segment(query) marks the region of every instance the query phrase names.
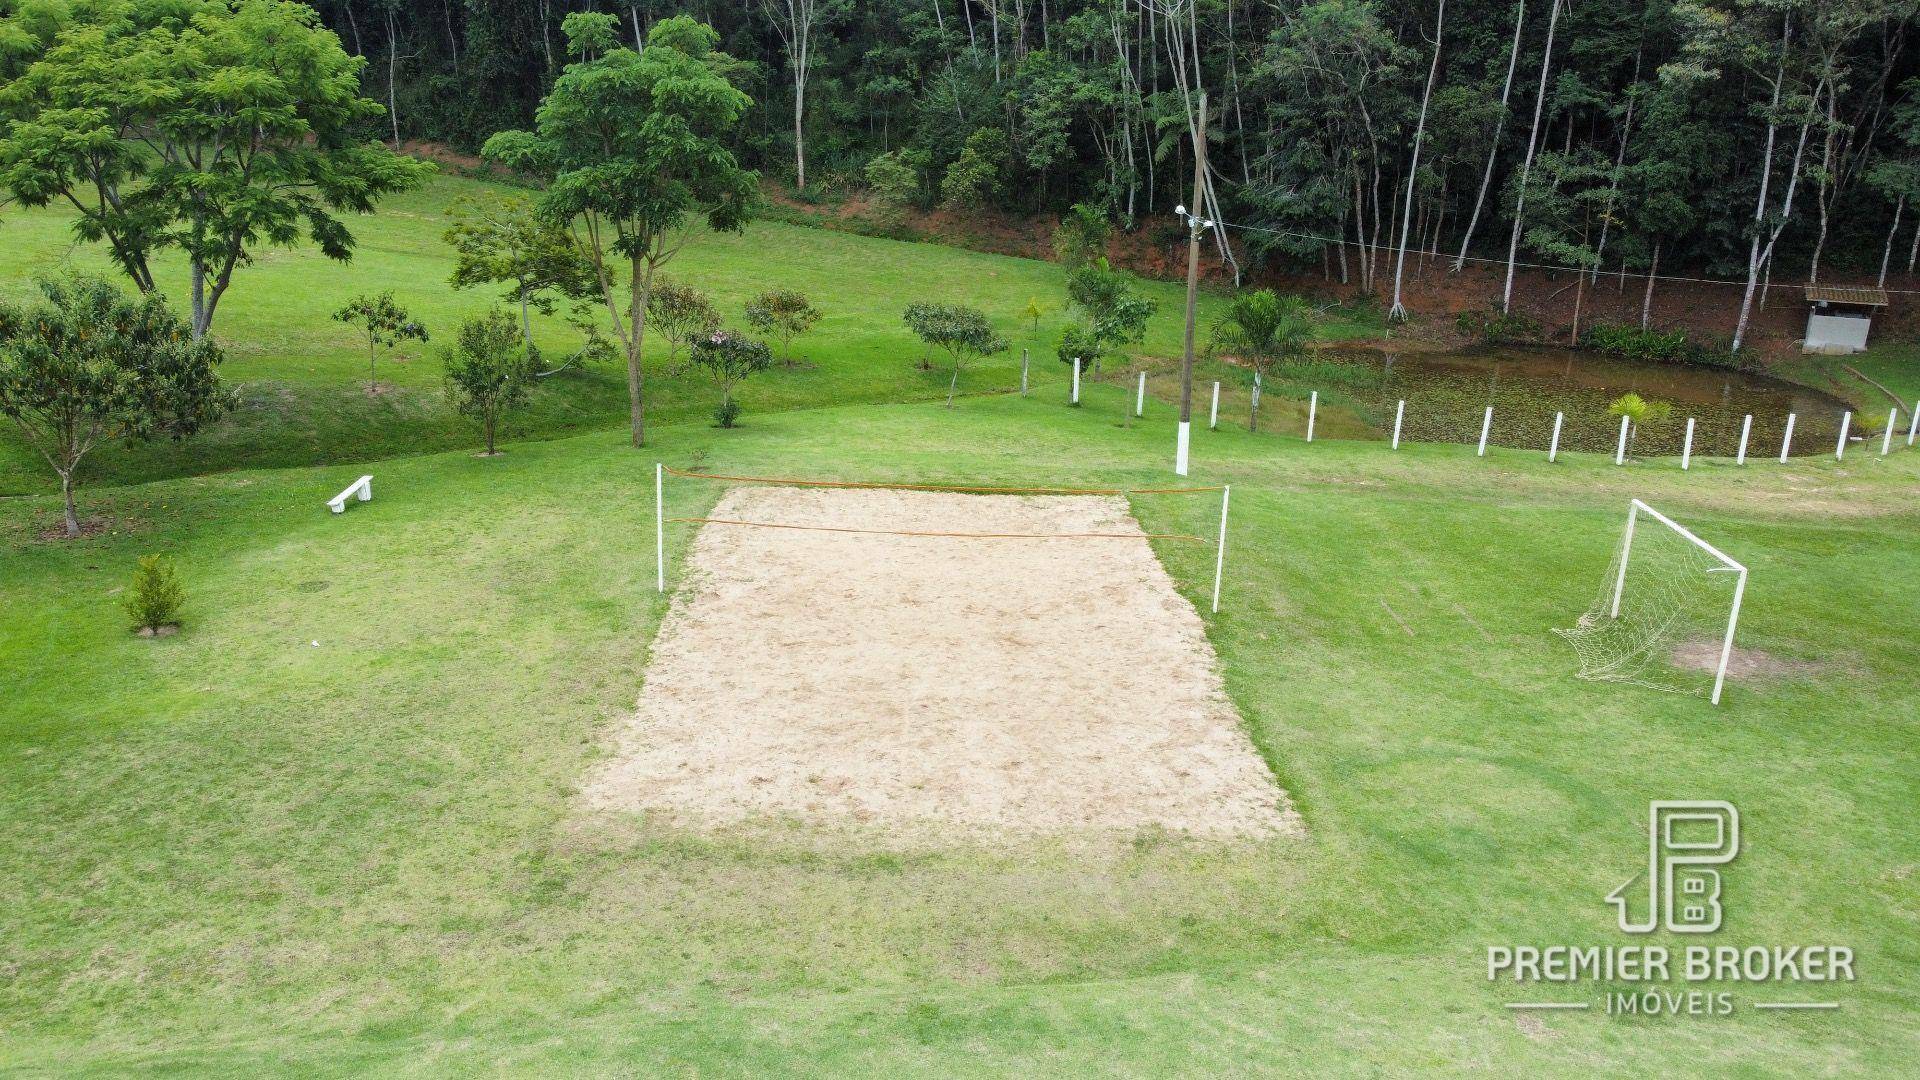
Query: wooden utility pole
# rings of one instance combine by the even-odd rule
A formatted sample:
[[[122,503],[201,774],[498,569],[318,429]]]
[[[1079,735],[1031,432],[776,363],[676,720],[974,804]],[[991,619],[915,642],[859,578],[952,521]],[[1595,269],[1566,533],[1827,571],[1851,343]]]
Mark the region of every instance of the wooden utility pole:
[[[1194,140],[1194,178],[1192,204],[1186,209],[1189,237],[1184,342],[1181,375],[1180,401],[1176,451],[1176,475],[1188,475],[1191,422],[1192,394],[1199,253],[1206,167],[1206,150],[1207,100],[1204,90],[1199,95]]]

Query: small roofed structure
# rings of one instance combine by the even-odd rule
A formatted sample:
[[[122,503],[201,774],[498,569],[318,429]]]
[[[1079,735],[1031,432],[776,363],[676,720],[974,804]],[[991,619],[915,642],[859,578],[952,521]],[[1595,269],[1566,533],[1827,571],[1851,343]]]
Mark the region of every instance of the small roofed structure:
[[[1888,295],[1884,288],[1810,285],[1805,288],[1805,296],[1810,308],[1803,350],[1809,353],[1845,354],[1862,351],[1866,348],[1872,317],[1876,310],[1888,306]]]

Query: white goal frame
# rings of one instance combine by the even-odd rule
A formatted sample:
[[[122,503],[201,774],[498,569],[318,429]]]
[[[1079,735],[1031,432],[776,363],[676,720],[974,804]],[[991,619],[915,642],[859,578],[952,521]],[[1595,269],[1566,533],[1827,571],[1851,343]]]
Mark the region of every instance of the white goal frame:
[[[1732,653],[1735,635],[1748,577],[1748,568],[1637,497],[1630,501],[1619,566],[1609,607],[1609,618],[1619,619],[1638,517],[1643,512],[1697,547],[1722,564],[1722,569],[1737,573],[1737,579],[1710,700],[1712,704],[1719,704]]]

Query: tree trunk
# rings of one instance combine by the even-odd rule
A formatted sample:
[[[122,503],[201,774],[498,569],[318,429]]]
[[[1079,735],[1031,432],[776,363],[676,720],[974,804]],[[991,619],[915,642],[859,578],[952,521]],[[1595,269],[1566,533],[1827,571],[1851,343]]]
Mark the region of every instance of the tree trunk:
[[[956,362],[954,366],[950,377],[949,392],[946,402],[946,408],[952,409],[957,389],[957,379],[960,372],[960,365]]]
[[[1649,328],[1651,305],[1656,281],[1661,249],[1661,242],[1656,240],[1652,252],[1642,304],[1640,327],[1643,331]]]
[[[652,264],[643,252],[630,257],[631,274],[629,312],[631,335],[628,345],[628,372],[631,445],[637,448],[645,445],[642,353],[647,302],[650,296]]]
[[[73,491],[73,468],[59,470],[64,508],[64,519],[65,537],[76,538],[81,535]]]
[[[1436,30],[1429,73],[1422,99],[1415,134],[1408,174],[1405,201],[1400,216],[1399,244],[1396,256],[1393,299],[1389,314],[1389,320],[1404,320],[1408,315],[1401,295],[1407,242],[1413,215],[1413,204],[1426,118],[1432,92],[1436,81],[1444,31],[1445,0],[1440,0],[1436,21]]]
[[[1502,303],[1502,314],[1510,313],[1518,248],[1523,227],[1526,188],[1537,146],[1541,114],[1548,91],[1551,65],[1551,54],[1561,6],[1560,0],[1552,0],[1549,23],[1543,54],[1542,71],[1533,119],[1519,180]]]
[[[1896,204],[1896,210],[1891,227],[1888,232],[1876,286],[1881,288],[1885,287],[1888,274],[1890,261],[1896,235],[1899,228],[1906,197],[1902,194]]]
[[[390,5],[387,10],[386,21],[388,36],[388,81],[389,113],[392,126],[392,145],[397,150],[401,143],[398,117],[396,89],[395,85],[398,59],[393,12]]]
[[[1459,252],[1452,264],[1452,272],[1459,273],[1463,268],[1467,253],[1489,189],[1498,157],[1500,139],[1503,131],[1521,43],[1526,0],[1518,0],[1510,55],[1495,126],[1482,179],[1469,221],[1463,235]]]

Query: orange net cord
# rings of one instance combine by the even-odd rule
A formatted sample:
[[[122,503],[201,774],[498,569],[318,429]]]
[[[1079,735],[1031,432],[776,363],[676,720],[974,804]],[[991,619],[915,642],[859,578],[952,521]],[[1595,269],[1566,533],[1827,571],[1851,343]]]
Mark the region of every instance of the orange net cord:
[[[1220,492],[1222,487],[1118,488],[980,486],[818,480],[704,473],[665,467],[665,472],[672,476],[737,482],[808,487],[847,488],[969,493],[1080,495],[1174,494]]]
[[[917,531],[818,526],[699,517],[695,518],[678,517],[666,519],[670,522],[725,525],[856,534],[985,539],[1076,539],[1099,538],[1191,541],[1206,544],[1213,542],[1202,537],[1184,534],[1106,533],[994,533]]]

